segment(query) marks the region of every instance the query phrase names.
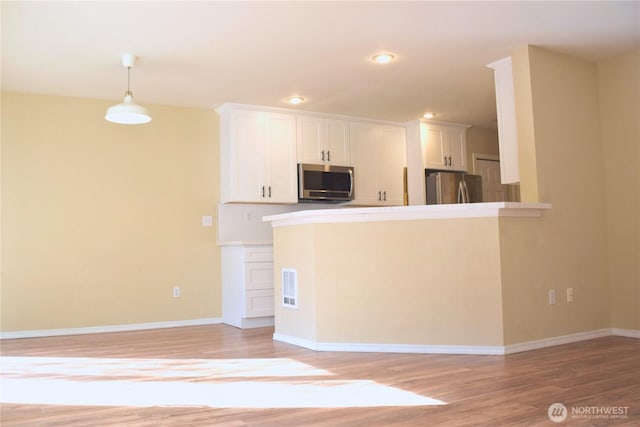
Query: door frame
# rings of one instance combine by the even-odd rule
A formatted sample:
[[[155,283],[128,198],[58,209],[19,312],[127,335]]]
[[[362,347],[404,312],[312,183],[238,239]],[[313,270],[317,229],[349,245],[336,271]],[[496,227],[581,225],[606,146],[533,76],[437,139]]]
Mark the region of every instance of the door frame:
[[[473,174],[477,174],[476,165],[476,161],[479,160],[487,160],[500,162],[500,159],[498,155],[485,154],[473,152],[472,154]]]
[[[485,154],[473,152],[472,155],[473,170],[473,174],[477,174],[476,161],[479,160],[485,160],[501,162],[498,155]],[[507,184],[507,201],[520,202],[520,195],[519,184]]]

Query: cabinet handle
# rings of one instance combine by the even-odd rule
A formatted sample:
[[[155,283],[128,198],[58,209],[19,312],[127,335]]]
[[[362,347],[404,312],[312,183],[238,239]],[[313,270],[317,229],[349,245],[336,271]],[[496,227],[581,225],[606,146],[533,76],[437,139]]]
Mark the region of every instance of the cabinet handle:
[[[321,152],[321,159],[324,163],[325,159],[325,152],[323,149]]]
[[[264,199],[265,196],[265,186],[262,186],[261,194]]]
[[[327,153],[327,161],[331,162],[330,161],[330,150],[328,150]]]
[[[383,200],[385,201],[387,200],[386,191],[383,191]]]
[[[383,192],[379,191],[378,192],[378,201],[381,201],[382,199],[382,195],[381,193]]]
[[[452,166],[452,163],[451,156],[449,156],[449,166]]]
[[[444,156],[444,165],[447,166],[447,156]]]
[[[271,198],[271,194],[272,194],[271,190],[271,186],[269,186],[268,189],[268,197]]]

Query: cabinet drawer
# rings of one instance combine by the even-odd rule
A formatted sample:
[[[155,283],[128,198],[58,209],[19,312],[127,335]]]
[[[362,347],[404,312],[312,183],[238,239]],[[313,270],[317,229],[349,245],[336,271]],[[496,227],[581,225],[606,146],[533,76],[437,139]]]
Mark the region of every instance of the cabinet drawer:
[[[273,262],[273,250],[272,246],[266,246],[264,247],[254,247],[245,249],[245,262]]]
[[[273,288],[269,290],[247,290],[245,296],[245,317],[251,317],[274,316],[274,293]]]
[[[273,262],[253,262],[244,264],[244,270],[245,278],[244,282],[245,286],[245,290],[267,289],[274,290],[274,281]]]

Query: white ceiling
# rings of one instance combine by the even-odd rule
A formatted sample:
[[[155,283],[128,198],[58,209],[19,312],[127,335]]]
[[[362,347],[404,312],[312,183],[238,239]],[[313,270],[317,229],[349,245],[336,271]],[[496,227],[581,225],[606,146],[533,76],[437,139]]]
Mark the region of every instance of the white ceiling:
[[[571,2],[365,2],[216,2],[212,1],[46,2],[2,2],[2,90],[120,100],[126,88],[126,72],[119,59],[123,52],[132,52],[140,58],[132,72],[132,90],[137,103],[214,108],[225,102],[287,107],[283,99],[297,93],[308,100],[297,109],[405,122],[428,110],[438,113],[438,119],[488,127],[495,127],[495,106],[492,71],[484,65],[506,56],[518,45],[532,44],[595,62],[639,47],[639,1]],[[398,60],[383,67],[370,62],[371,55],[384,49],[395,53]]]

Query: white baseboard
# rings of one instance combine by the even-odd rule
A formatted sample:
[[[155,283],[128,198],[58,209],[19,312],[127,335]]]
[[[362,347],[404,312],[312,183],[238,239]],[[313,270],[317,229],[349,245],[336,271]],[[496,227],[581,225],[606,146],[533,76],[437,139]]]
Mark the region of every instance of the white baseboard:
[[[278,333],[273,333],[273,340],[282,342],[294,345],[316,351],[318,351],[317,343],[314,341],[282,334]]]
[[[222,323],[231,326],[241,329],[246,329],[266,327],[272,327],[275,323],[274,316],[266,316],[264,317],[248,318],[244,318],[232,317],[222,318]]]
[[[361,352],[410,353],[433,354],[458,354],[481,355],[504,355],[571,343],[608,336],[622,336],[634,338],[640,338],[640,330],[614,329],[603,329],[548,338],[503,346],[478,346],[456,345],[429,345],[395,344],[347,343],[323,343],[277,333],[272,334],[274,340],[291,344],[316,351]]]
[[[510,354],[560,345],[613,335],[612,329],[601,329],[599,330],[589,331],[554,337],[514,344],[512,344],[505,346],[505,354]]]
[[[222,318],[205,318],[203,319],[197,319],[144,323],[117,325],[75,328],[21,331],[9,332],[0,332],[0,339],[32,338],[37,337],[44,337],[85,334],[133,331],[142,330],[168,328],[217,324],[222,323]]]
[[[266,316],[268,317],[249,318],[245,318],[241,319],[241,328],[244,329],[268,327],[274,326],[274,316]]]
[[[433,354],[456,354],[499,355],[510,354],[608,336],[621,336],[640,339],[640,330],[612,328],[591,331],[502,346],[427,345],[354,343],[323,343],[278,333],[273,334],[274,340],[291,344],[316,351],[359,352],[410,353]],[[34,330],[7,332],[0,332],[0,340],[7,339],[27,338],[102,333],[131,331],[217,324],[223,323],[221,318],[198,319],[104,326],[60,329]],[[248,327],[259,327],[252,325]]]
[[[640,330],[628,329],[613,328],[612,331],[612,335],[618,336],[622,336],[627,337],[640,339]]]
[[[504,354],[504,348],[501,346],[477,346],[455,345],[426,345],[404,344],[381,344],[359,343],[350,344],[346,343],[318,343],[318,351],[366,352],[401,353],[436,354],[457,354],[480,355],[500,355]]]
[[[426,345],[404,344],[351,343],[322,343],[290,336],[278,333],[274,333],[273,338],[275,340],[295,345],[316,351],[355,352],[408,353],[431,354],[464,354],[487,355],[500,355],[504,354],[504,348],[501,346],[479,346],[445,345]]]

